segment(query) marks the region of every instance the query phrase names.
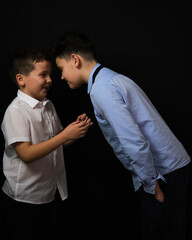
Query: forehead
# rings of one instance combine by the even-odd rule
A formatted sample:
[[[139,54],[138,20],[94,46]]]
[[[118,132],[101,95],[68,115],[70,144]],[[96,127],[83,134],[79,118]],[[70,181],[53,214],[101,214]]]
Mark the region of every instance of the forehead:
[[[56,63],[58,67],[60,67],[66,64],[67,61],[63,58],[61,58],[57,57],[56,59]]]
[[[33,70],[40,71],[51,71],[51,69],[52,67],[50,62],[46,60],[43,60],[43,61],[35,63],[34,64],[35,69]]]

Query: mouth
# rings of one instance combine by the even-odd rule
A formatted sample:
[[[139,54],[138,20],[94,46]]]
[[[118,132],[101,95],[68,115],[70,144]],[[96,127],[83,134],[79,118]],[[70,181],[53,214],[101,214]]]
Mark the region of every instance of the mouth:
[[[43,86],[42,89],[43,90],[47,93],[50,87],[51,86]]]
[[[46,85],[41,88],[44,89],[48,91],[51,86],[52,85]]]
[[[69,81],[65,79],[65,83],[69,85],[70,85],[70,82]]]

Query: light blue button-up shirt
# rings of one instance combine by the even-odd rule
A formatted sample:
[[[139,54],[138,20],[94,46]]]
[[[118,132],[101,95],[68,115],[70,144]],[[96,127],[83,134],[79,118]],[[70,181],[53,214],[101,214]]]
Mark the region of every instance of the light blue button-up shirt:
[[[90,96],[94,109],[95,115],[99,125],[106,139],[113,149],[117,157],[121,162],[125,168],[131,171],[134,187],[136,192],[142,184],[145,191],[152,194],[155,194],[155,187],[156,179],[160,178],[166,181],[163,176],[164,175],[183,167],[190,162],[190,157],[182,145],[169,128],[157,111],[149,99],[139,86],[129,78],[113,71],[107,68],[102,68],[97,75],[94,84],[92,84],[92,75],[100,64],[98,63],[92,70],[89,77],[88,86],[88,93]]]

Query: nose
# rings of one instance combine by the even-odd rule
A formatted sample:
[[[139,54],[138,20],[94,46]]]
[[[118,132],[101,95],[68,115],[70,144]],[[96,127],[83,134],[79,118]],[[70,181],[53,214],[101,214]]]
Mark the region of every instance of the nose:
[[[61,80],[64,80],[65,78],[63,72],[62,72],[61,76]]]
[[[47,82],[50,83],[52,83],[52,80],[50,76],[47,77]]]

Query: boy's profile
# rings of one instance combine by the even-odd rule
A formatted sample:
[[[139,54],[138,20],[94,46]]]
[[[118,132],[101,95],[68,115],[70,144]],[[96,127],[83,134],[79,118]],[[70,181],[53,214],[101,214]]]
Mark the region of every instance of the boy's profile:
[[[63,201],[68,196],[66,175],[63,152],[63,146],[67,146],[79,138],[84,137],[88,129],[92,124],[89,118],[84,114],[80,115],[77,120],[69,125],[64,130],[52,102],[46,98],[47,94],[52,82],[50,75],[52,70],[50,58],[44,53],[40,51],[31,49],[18,51],[10,61],[10,74],[12,78],[17,84],[19,89],[16,97],[8,107],[5,113],[3,121],[1,125],[5,140],[5,149],[3,159],[3,171],[6,179],[3,186],[2,201],[2,207],[4,212],[7,225],[11,229],[10,234],[13,233],[14,239],[33,239],[38,234],[39,238],[49,236],[50,224],[51,220],[50,209],[57,189]]]
[[[92,42],[85,34],[71,31],[64,34],[59,38],[54,49],[54,55],[57,67],[61,70],[61,79],[65,80],[71,89],[75,89],[84,84],[88,85],[87,91],[90,96],[96,118],[104,136],[125,168],[131,172],[135,190],[139,195],[143,220],[142,225],[143,239],[149,240],[160,239],[185,239],[186,227],[186,203],[188,180],[191,159],[183,146],[169,128],[146,95],[136,83],[127,77],[101,65],[97,60],[95,50]]]

